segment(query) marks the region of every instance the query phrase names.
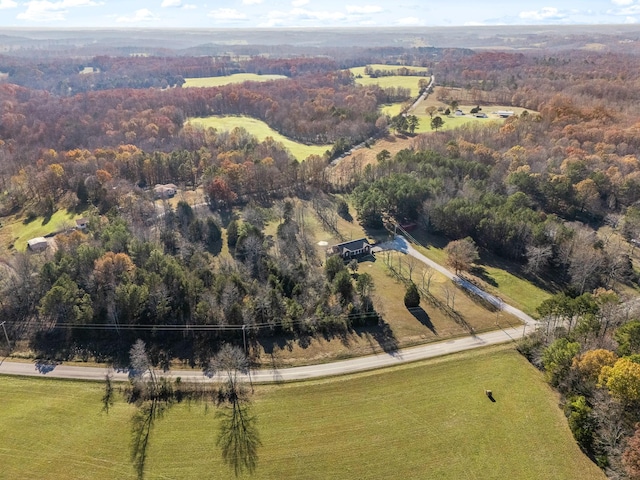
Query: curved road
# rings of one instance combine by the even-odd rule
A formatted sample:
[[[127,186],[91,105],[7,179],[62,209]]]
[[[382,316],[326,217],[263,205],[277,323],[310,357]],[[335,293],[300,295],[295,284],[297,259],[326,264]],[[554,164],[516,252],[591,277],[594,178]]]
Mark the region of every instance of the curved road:
[[[340,375],[377,369],[414,361],[436,357],[481,347],[513,341],[536,329],[537,322],[520,310],[505,304],[500,299],[478,289],[486,300],[498,305],[524,322],[523,326],[504,328],[491,332],[438,342],[388,353],[384,353],[323,364],[279,369],[264,369],[252,371],[245,379],[256,383],[272,383],[301,380]],[[15,375],[102,381],[110,371],[113,376],[115,381],[126,381],[129,375],[127,370],[113,371],[106,368],[50,364],[6,362],[0,359],[0,375]],[[381,249],[394,249],[414,257],[435,269],[452,280],[465,282],[442,266],[429,259],[415,250],[403,237],[398,236],[395,240],[379,247]],[[218,382],[222,378],[207,376],[201,371],[195,370],[173,370],[160,375],[172,379],[179,377],[184,381],[203,382]],[[460,283],[463,287],[468,288],[466,284]]]

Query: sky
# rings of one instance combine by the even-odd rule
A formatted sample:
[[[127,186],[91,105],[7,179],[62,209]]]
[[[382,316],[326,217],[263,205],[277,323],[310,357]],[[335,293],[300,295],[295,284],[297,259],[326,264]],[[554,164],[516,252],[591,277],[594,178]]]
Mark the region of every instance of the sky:
[[[429,26],[519,25],[618,24],[640,23],[640,0],[452,0],[211,0],[207,1],[191,0],[0,0],[0,27],[93,28],[117,28],[134,27],[157,28],[243,28]]]

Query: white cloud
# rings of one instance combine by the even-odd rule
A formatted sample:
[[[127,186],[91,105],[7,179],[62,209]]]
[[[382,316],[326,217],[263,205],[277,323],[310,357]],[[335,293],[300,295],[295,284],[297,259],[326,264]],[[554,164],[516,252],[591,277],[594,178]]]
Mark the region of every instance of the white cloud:
[[[566,18],[566,15],[560,12],[557,8],[553,7],[543,7],[542,9],[535,11],[524,11],[519,14],[519,17],[522,19],[538,21],[553,20],[558,20]]]
[[[33,0],[25,3],[27,9],[23,12],[17,15],[17,19],[41,22],[61,21],[64,20],[69,8],[88,6],[96,6],[102,4],[91,0],[64,0],[52,2],[47,0]],[[11,0],[8,1],[11,6]]]
[[[612,3],[616,5],[623,6],[630,5],[632,4],[634,0],[611,0]]]
[[[319,11],[300,8],[294,8],[287,12],[281,11],[271,11],[267,13],[267,20],[258,25],[260,27],[280,27],[284,26],[289,27],[309,26],[310,25],[317,26],[323,23],[329,24],[344,23],[349,17],[344,13],[333,11]]]
[[[18,5],[15,1],[11,0],[0,0],[0,9],[5,9],[14,8],[18,6]]]
[[[347,12],[351,14],[369,14],[382,12],[383,8],[379,6],[375,5],[366,5],[362,6],[352,5],[347,5],[346,8]]]
[[[626,17],[624,23],[629,24],[634,24],[638,23],[638,19],[637,19],[634,17]]]
[[[419,18],[415,17],[406,17],[396,20],[396,24],[400,26],[411,26],[420,25],[423,23],[422,22]]]
[[[185,4],[181,7],[185,10],[190,10],[197,9],[197,5],[193,4]]]
[[[309,0],[292,0],[291,5],[294,7],[301,7],[309,3]]]
[[[242,0],[242,4],[245,5],[250,5],[259,4],[263,2],[263,0]]]
[[[246,19],[246,15],[242,13],[237,10],[228,8],[222,8],[208,12],[208,16],[213,18],[217,20],[242,20]]]
[[[155,14],[148,9],[139,9],[129,16],[120,16],[115,20],[119,23],[142,23],[157,19]]]
[[[161,5],[162,8],[179,7],[182,5],[182,0],[163,0],[162,4]]]

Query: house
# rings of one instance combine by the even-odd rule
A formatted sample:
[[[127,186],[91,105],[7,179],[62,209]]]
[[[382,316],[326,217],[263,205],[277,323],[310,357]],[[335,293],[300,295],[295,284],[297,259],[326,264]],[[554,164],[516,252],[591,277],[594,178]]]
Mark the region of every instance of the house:
[[[342,258],[346,260],[370,254],[371,252],[372,246],[365,237],[364,238],[338,244],[331,247],[328,252],[330,254],[339,254]]]
[[[76,228],[82,230],[86,230],[88,224],[88,220],[86,218],[76,219]]]
[[[27,245],[29,250],[33,252],[39,252],[43,251],[48,248],[49,244],[46,238],[42,237],[37,237],[27,241]]]
[[[177,186],[173,184],[157,184],[154,188],[154,198],[172,198],[177,192]]]

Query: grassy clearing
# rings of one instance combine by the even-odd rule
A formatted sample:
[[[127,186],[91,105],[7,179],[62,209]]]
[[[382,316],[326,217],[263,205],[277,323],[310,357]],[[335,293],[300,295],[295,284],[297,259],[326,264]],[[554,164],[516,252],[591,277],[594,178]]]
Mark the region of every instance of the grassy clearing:
[[[380,110],[384,114],[390,117],[394,117],[400,114],[404,105],[404,103],[395,103],[391,104],[383,105]]]
[[[405,67],[405,66],[390,65],[380,64],[371,64],[367,65],[374,69],[372,70],[390,71],[397,72],[401,68],[407,68],[413,71],[420,72],[427,72],[430,70],[426,67],[410,66]],[[366,67],[365,66],[361,67],[356,67],[348,69],[356,76],[359,75],[366,76],[365,71]]]
[[[280,386],[257,386],[253,408],[261,438],[256,472],[238,478],[266,479],[283,478],[329,479],[347,478],[458,479],[464,478],[586,480],[606,478],[581,452],[572,438],[554,392],[543,382],[542,375],[513,350],[504,347],[472,352],[360,375]],[[132,479],[136,477],[129,459],[129,422],[134,408],[118,401],[108,416],[101,412],[102,385],[41,379],[0,377],[3,405],[0,415],[2,474],[5,478]],[[216,445],[218,426],[215,409],[196,404],[181,404],[173,406],[155,425],[148,450],[146,479],[171,479],[232,478],[233,472],[221,462],[220,450]],[[490,402],[482,391],[486,388],[492,389],[496,403]]]
[[[244,128],[261,141],[268,137],[272,137],[276,141],[282,143],[291,153],[294,157],[300,161],[304,160],[311,155],[323,155],[326,151],[331,149],[333,145],[306,145],[292,140],[282,135],[260,120],[254,118],[243,116],[214,116],[203,118],[191,118],[188,122],[193,125],[204,128],[213,128],[224,131],[230,131],[236,128]]]
[[[419,93],[419,80],[425,77],[413,76],[389,76],[374,78],[364,76],[361,78],[356,78],[355,82],[360,85],[366,86],[373,85],[378,85],[382,88],[397,87],[410,88],[412,97],[417,97]]]
[[[24,217],[20,215],[2,218],[0,232],[0,250],[9,251],[13,248],[18,251],[25,251],[27,247],[27,241],[35,237],[43,236],[70,228],[75,227],[75,220],[83,216],[64,210],[59,210],[52,215],[48,220],[43,217],[37,217],[28,223],[24,223]]]
[[[186,78],[182,88],[213,87],[217,87],[231,84],[242,83],[247,81],[262,82],[287,78],[286,76],[278,75],[261,75],[249,73],[243,73],[226,76],[195,78]]]

